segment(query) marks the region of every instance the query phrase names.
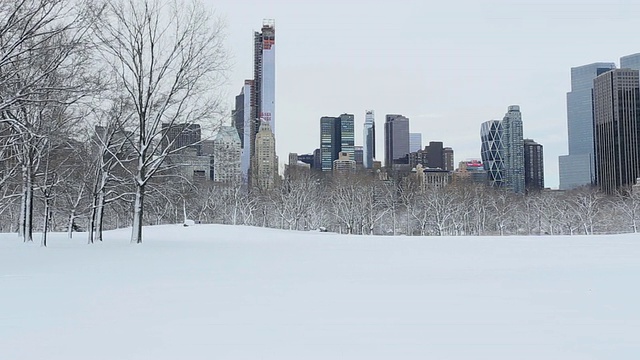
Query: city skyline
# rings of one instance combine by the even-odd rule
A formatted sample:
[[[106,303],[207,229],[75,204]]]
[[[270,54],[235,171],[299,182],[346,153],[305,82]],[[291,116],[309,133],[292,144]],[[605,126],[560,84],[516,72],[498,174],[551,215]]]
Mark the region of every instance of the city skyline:
[[[507,104],[519,104],[527,121],[526,134],[545,146],[545,183],[552,188],[559,187],[558,156],[567,154],[566,94],[570,89],[570,68],[595,62],[617,61],[622,56],[639,52],[640,48],[633,42],[613,41],[601,28],[611,27],[622,33],[631,33],[636,27],[640,6],[619,1],[602,5],[569,0],[558,4],[536,4],[517,1],[468,1],[431,5],[405,1],[394,3],[375,1],[364,7],[355,2],[311,1],[302,3],[278,0],[267,3],[231,0],[206,1],[227,24],[228,48],[233,58],[233,69],[229,74],[227,103],[231,103],[244,79],[251,78],[253,54],[252,43],[253,30],[258,30],[263,18],[274,18],[278,29],[278,43],[276,91],[278,118],[277,153],[284,160],[289,152],[310,153],[315,149],[319,131],[317,119],[326,114],[350,113],[355,115],[356,143],[361,145],[365,110],[374,109],[381,124],[385,114],[401,113],[412,119],[412,131],[422,133],[425,139],[443,141],[456,150],[456,163],[468,158],[479,158],[480,146],[477,136],[478,125],[503,113]],[[383,136],[377,135],[378,161],[383,154]],[[405,19],[400,26],[387,20],[398,17]],[[374,37],[368,33],[374,28],[382,30]],[[598,27],[593,26],[594,19],[598,20]]]

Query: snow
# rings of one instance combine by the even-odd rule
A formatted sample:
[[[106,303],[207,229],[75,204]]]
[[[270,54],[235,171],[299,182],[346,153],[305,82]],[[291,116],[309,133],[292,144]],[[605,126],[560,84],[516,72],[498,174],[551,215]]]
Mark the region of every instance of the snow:
[[[130,228],[105,233],[105,243],[86,246],[84,234],[68,241],[63,234],[51,234],[49,248],[19,242],[15,234],[0,234],[0,359],[154,359],[637,359],[640,355],[640,289],[640,241],[637,235],[574,237],[383,237],[349,236],[316,232],[296,232],[216,225],[183,225],[145,227],[143,245],[129,245]]]

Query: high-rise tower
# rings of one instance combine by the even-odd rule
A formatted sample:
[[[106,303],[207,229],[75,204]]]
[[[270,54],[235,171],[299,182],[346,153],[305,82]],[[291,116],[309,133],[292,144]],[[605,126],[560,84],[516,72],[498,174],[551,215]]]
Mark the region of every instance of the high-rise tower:
[[[544,174],[543,151],[543,146],[531,139],[524,139],[525,181],[526,192],[539,191],[544,189]]]
[[[363,144],[363,164],[366,169],[371,169],[373,165],[373,161],[375,158],[375,116],[373,110],[367,110],[365,116]]]
[[[409,119],[401,115],[394,114],[386,115],[385,128],[385,165],[388,169],[392,169],[394,165],[408,164],[408,158],[410,142],[409,141]]]
[[[564,191],[580,186],[592,184],[595,180],[594,153],[593,118],[592,108],[593,104],[592,97],[593,80],[601,74],[615,68],[615,63],[601,62],[571,68],[571,91],[567,93],[568,154],[559,157],[559,188]]]
[[[595,152],[596,183],[601,190],[610,194],[614,193],[623,187],[633,185],[640,172],[640,88],[639,71],[631,69],[616,69],[600,75],[594,80],[593,95],[594,136]]]
[[[252,106],[253,80],[246,80],[240,94],[235,97],[235,108],[233,112],[233,122],[240,139],[242,152],[241,157],[241,170],[243,182],[246,183],[248,179],[252,149],[254,145],[251,140],[251,132],[253,111]]]
[[[265,121],[261,124],[259,132],[256,135],[254,159],[252,173],[252,185],[261,190],[270,190],[275,186],[278,172],[278,165],[275,150],[275,137],[270,127],[270,123]]]
[[[250,143],[254,145],[256,136],[263,122],[269,123],[270,131],[275,135],[276,124],[275,109],[275,24],[274,20],[264,20],[261,32],[254,32],[254,70],[253,89],[251,97],[251,110]],[[255,150],[250,150],[250,158],[254,160]],[[254,169],[254,164],[251,164],[250,169]]]
[[[321,153],[322,171],[331,171],[333,167],[333,161],[338,159],[340,152],[346,153],[350,160],[355,160],[354,121],[354,114],[343,114],[338,117],[321,117],[321,146],[320,151]]]
[[[523,124],[519,105],[510,105],[502,123],[503,134],[502,138],[504,146],[504,161],[506,178],[506,184],[514,193],[524,193],[525,189],[524,158]]]
[[[502,124],[501,120],[491,120],[481,124],[481,155],[483,165],[488,177],[488,181],[491,186],[499,187],[503,185],[505,181],[504,159],[503,161],[504,154],[503,143],[502,139],[503,135]]]

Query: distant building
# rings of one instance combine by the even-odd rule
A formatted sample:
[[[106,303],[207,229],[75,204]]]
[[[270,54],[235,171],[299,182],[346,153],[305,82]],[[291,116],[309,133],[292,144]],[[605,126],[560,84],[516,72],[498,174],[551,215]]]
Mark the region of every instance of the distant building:
[[[525,139],[524,144],[525,179],[525,185],[527,192],[536,191],[540,191],[544,189],[544,173],[543,150],[543,146],[530,139]]]
[[[453,181],[458,182],[471,181],[469,182],[485,184],[487,181],[487,174],[481,161],[476,159],[471,160],[463,161],[459,163],[458,167],[453,174]]]
[[[412,171],[412,175],[418,182],[423,190],[428,187],[434,186],[439,187],[445,186],[451,182],[451,172],[441,169],[425,168],[419,163]]]
[[[481,128],[481,152],[482,162],[487,175],[488,184],[493,187],[502,187],[505,181],[505,173],[503,155],[504,157],[503,151],[504,153],[502,137],[503,133],[502,128],[502,124],[500,120],[493,120],[482,123]]]
[[[321,171],[331,171],[333,168],[333,161],[337,159],[340,152],[346,152],[350,159],[355,161],[354,115],[350,114],[343,114],[338,117],[321,117],[321,146],[320,150],[321,166]]]
[[[639,71],[631,69],[615,69],[600,75],[594,80],[593,93],[594,136],[595,152],[596,183],[600,189],[608,194],[612,194],[623,188],[633,186],[634,182],[640,175],[640,88]]]
[[[289,153],[288,158],[288,165],[296,165],[298,161],[298,154],[296,153]]]
[[[408,156],[410,152],[409,135],[409,118],[396,114],[390,114],[386,115],[385,128],[385,165],[388,169],[392,169],[396,165],[404,165],[409,166]]]
[[[373,165],[373,161],[376,157],[375,152],[375,116],[373,110],[367,110],[365,116],[363,144],[363,164],[366,169],[371,169]]]
[[[524,149],[523,126],[519,105],[510,105],[508,110],[502,121],[494,120],[486,122],[481,125],[481,141],[482,145],[481,152],[482,160],[488,175],[488,181],[491,186],[503,186],[516,193],[524,193],[525,189]]]
[[[363,146],[355,146],[354,149],[354,158],[357,167],[362,168],[364,167],[363,160],[364,162],[364,153]]]
[[[443,149],[444,165],[443,163],[444,167],[443,169],[449,171],[454,171],[454,152],[452,148],[450,147],[444,147]]]
[[[593,106],[592,97],[593,81],[597,76],[615,68],[615,63],[600,62],[571,68],[571,91],[567,93],[566,99],[567,105],[568,155],[559,156],[559,190],[568,190],[581,186],[593,184],[595,180],[593,117],[592,110]]]
[[[506,185],[510,190],[516,193],[524,193],[525,191],[524,151],[523,124],[519,105],[510,105],[502,123],[502,129],[503,133],[502,137],[504,154],[503,155]]]
[[[319,149],[315,149],[313,153],[313,163],[312,168],[318,171],[322,171],[322,165],[321,150]]]
[[[452,171],[454,170],[453,161],[453,149],[449,147],[444,147],[442,142],[436,141],[431,141],[425,148],[409,154],[409,164],[413,169],[419,164],[426,168],[438,168],[443,170]]]
[[[410,133],[409,136],[409,153],[418,151],[422,149],[422,134],[420,133]]]
[[[255,145],[255,153],[253,161],[254,167],[252,170],[252,185],[261,190],[269,190],[275,187],[278,174],[278,166],[275,149],[275,137],[268,122],[262,122],[259,132],[256,134]]]
[[[333,169],[333,173],[336,174],[352,173],[356,171],[356,163],[347,152],[340,152],[338,159],[334,160]]]
[[[242,178],[241,167],[241,143],[236,128],[231,126],[222,126],[216,135],[213,140],[213,152],[212,161],[211,178],[214,182],[225,183],[239,184]]]
[[[621,69],[625,69],[640,70],[640,53],[637,53],[625,56],[624,56],[620,58],[620,67]]]
[[[251,146],[256,145],[256,138],[262,127],[265,122],[269,124],[269,128],[275,138],[276,125],[275,102],[275,53],[276,49],[275,34],[275,21],[265,19],[260,32],[254,32],[254,77],[252,82],[245,82],[245,104],[248,99],[249,101],[250,114],[245,123],[245,134],[247,134],[247,124],[249,124],[248,131],[249,138],[244,140],[245,148],[247,143],[250,145],[247,154],[243,156],[244,161],[249,160],[248,172],[247,177],[252,188],[257,184],[251,183],[252,179],[256,179],[260,178],[251,173],[254,169],[263,168],[263,164],[256,164],[253,162],[262,157],[256,154],[257,149]],[[251,96],[247,96],[247,91],[250,91]],[[245,107],[245,117],[247,108]],[[260,186],[265,185],[263,182]]]
[[[240,94],[236,98],[236,107],[233,113],[233,122],[240,138],[242,151],[241,158],[241,170],[243,181],[248,183],[249,172],[253,145],[255,138],[255,134],[252,134],[252,130],[254,122],[254,111],[252,103],[252,97],[254,93],[254,80],[246,80]]]
[[[163,151],[168,152],[184,151],[188,148],[191,148],[195,150],[197,155],[201,154],[199,142],[201,141],[201,128],[199,124],[189,123],[176,123],[172,124],[168,123],[162,123],[162,132],[163,136],[161,142]]]

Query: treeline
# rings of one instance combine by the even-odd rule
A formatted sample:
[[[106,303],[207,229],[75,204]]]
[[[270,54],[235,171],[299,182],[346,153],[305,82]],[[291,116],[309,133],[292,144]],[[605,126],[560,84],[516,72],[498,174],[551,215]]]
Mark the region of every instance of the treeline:
[[[628,192],[623,196],[606,196],[590,186],[570,191],[544,191],[520,195],[478,184],[462,182],[443,186],[423,186],[409,176],[397,181],[382,181],[365,173],[336,177],[323,177],[305,170],[285,179],[277,189],[262,193],[246,193],[239,187],[224,188],[213,187],[195,193],[188,215],[192,219],[205,223],[237,224],[295,230],[315,230],[319,229],[346,234],[455,236],[470,235],[583,235],[637,232],[640,218],[640,195]]]
[[[305,170],[288,173],[283,181],[270,191],[252,192],[240,184],[214,184],[207,180],[189,181],[169,172],[150,183],[143,221],[144,225],[170,224],[181,223],[187,219],[200,223],[244,225],[306,231],[319,229],[346,234],[454,236],[511,235],[583,235],[637,232],[640,219],[640,195],[631,193],[624,196],[607,196],[590,187],[567,191],[545,191],[520,195],[478,184],[461,182],[442,186],[427,186],[417,183],[411,176],[395,181],[382,181],[369,174],[354,174],[336,177],[326,176]],[[91,189],[96,184],[84,166],[80,160],[77,166],[68,169],[69,173],[49,189],[49,198],[41,190],[35,198],[36,228],[45,223],[44,214],[49,213],[51,228],[60,231],[87,231],[95,207]],[[102,226],[107,229],[131,226],[135,191],[127,183],[114,181],[109,187],[110,200],[104,206]],[[0,218],[2,231],[16,231],[20,201],[5,201]]]

